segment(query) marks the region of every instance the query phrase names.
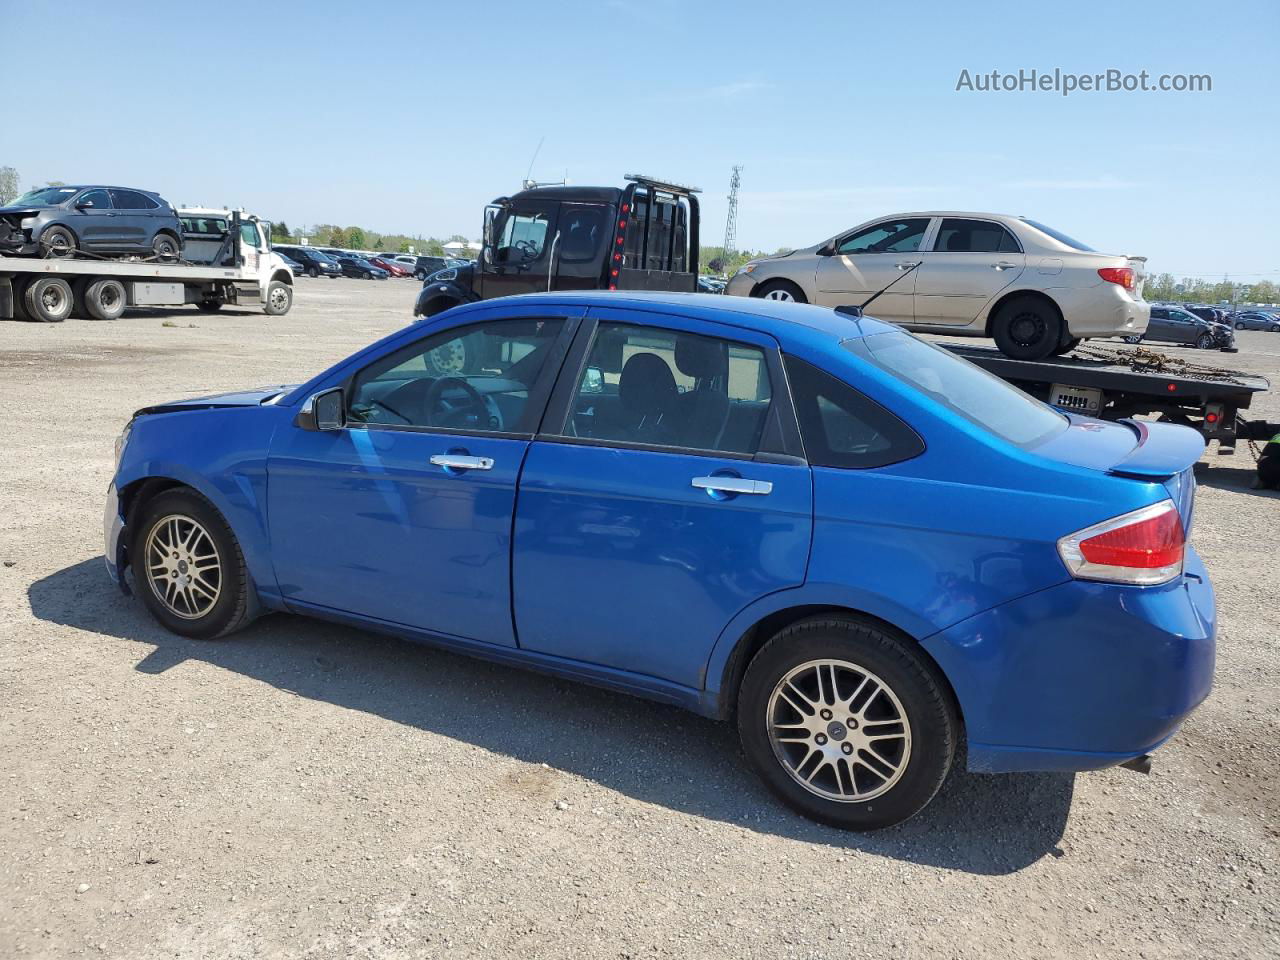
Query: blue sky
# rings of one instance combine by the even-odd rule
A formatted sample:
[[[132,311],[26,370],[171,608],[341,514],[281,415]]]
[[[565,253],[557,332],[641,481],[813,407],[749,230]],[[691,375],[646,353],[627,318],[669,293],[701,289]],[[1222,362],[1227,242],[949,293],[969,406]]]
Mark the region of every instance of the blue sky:
[[[703,242],[721,242],[730,166],[744,164],[738,245],[756,249],[807,245],[871,217],[916,209],[986,210],[1031,216],[1108,252],[1145,254],[1153,271],[1280,280],[1279,65],[1267,45],[1280,35],[1280,5],[1275,2],[1035,5],[1024,3],[800,4],[606,0],[595,3],[401,3],[31,4],[0,0],[4,33],[31,41],[6,43],[0,162],[18,168],[26,185],[50,180],[116,182],[158,190],[174,203],[242,206],[294,225],[324,221],[390,232],[478,236],[483,203],[516,189],[541,138],[534,177],[616,185],[627,171],[651,173],[704,187]],[[1077,73],[1105,71],[1211,74],[1210,93],[957,93],[959,73],[1056,68]],[[29,125],[19,121],[24,100],[37,105]]]

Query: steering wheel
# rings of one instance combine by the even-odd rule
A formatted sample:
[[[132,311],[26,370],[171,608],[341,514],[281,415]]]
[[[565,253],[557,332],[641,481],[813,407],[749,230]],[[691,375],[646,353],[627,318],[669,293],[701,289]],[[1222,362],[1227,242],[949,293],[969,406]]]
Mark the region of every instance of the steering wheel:
[[[467,380],[457,377],[441,377],[433,382],[424,399],[424,409],[431,426],[454,427],[463,428],[487,425],[489,410],[482,395]],[[451,388],[456,388],[466,394],[466,402],[459,406],[453,406],[444,397],[445,392]],[[440,421],[437,422],[437,407],[442,407]]]
[[[540,252],[536,244],[527,239],[517,240],[513,245],[516,249],[520,250],[524,259],[529,260],[536,259]]]

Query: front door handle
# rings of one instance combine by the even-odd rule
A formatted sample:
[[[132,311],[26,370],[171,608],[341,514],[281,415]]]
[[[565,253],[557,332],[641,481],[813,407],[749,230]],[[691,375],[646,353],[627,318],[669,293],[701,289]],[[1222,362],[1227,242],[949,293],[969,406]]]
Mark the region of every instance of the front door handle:
[[[462,470],[489,470],[493,468],[495,462],[492,458],[452,454],[438,454],[430,457],[430,463],[441,467]]]
[[[728,476],[705,476],[692,478],[691,483],[693,487],[713,492],[732,494],[767,495],[772,491],[773,483],[766,481],[760,481]]]
[[[1008,261],[1000,261],[990,264],[992,268],[998,271],[1002,271],[1006,269],[1014,268],[1018,265]]]
[[[917,262],[908,261],[895,264],[895,268],[901,271],[907,270],[917,266]]]

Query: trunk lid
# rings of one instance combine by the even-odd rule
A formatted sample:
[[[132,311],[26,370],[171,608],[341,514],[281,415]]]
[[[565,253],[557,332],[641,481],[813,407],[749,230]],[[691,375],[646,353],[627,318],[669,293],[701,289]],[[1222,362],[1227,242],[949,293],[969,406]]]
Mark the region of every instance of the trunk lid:
[[[1191,527],[1195,488],[1194,465],[1203,453],[1206,441],[1198,431],[1184,426],[1127,419],[1114,423],[1068,414],[1070,426],[1035,449],[1036,454],[1062,462],[1097,470],[1117,476],[1163,484],[1179,511],[1186,531]]]

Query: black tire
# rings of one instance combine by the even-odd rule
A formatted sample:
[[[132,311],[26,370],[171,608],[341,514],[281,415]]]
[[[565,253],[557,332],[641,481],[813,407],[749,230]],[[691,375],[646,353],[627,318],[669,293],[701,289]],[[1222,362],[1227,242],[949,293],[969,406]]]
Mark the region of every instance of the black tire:
[[[1143,341],[1143,337],[1140,335],[1131,335],[1123,338],[1123,342],[1131,344],[1138,344]]]
[[[242,553],[234,535],[219,512],[204,498],[189,488],[166,490],[142,504],[128,524],[134,530],[128,547],[136,591],[155,619],[167,629],[179,635],[199,639],[216,639],[238,630],[250,620],[250,587]],[[185,602],[178,597],[176,581],[173,602],[166,602],[159,594],[156,580],[170,583],[163,570],[157,570],[157,578],[150,576],[149,565],[188,563],[185,557],[180,560],[153,550],[148,558],[148,541],[154,531],[163,536],[162,526],[171,518],[178,518],[178,533],[191,530],[192,522],[203,530],[216,553],[217,576],[209,576],[210,568],[203,569],[206,584],[216,583],[216,598],[206,610],[188,607],[188,615],[180,615]],[[175,581],[199,568],[190,563]],[[205,541],[197,538],[195,556],[204,546]],[[200,596],[192,586],[189,592],[194,596]]]
[[[152,254],[162,262],[173,262],[179,259],[181,247],[177,239],[170,234],[164,233],[158,233],[152,240]]]
[[[78,246],[75,236],[69,228],[58,225],[54,225],[46,229],[40,236],[41,255],[45,258],[54,259],[59,259],[73,256],[77,250]]]
[[[1081,342],[1081,338],[1071,338],[1054,349],[1054,355],[1065,355],[1077,347]]]
[[[1065,331],[1062,319],[1056,308],[1042,298],[1030,296],[1016,296],[1002,306],[992,321],[992,334],[999,350],[1007,356],[1021,360],[1040,360],[1052,355],[1057,347],[1063,340]]]
[[[103,321],[114,321],[121,317],[127,305],[126,287],[119,281],[108,277],[91,281],[84,292],[84,308],[89,319]]]
[[[801,289],[793,282],[783,279],[776,279],[767,281],[751,292],[753,297],[787,302],[808,303],[807,298]]]
[[[264,311],[271,316],[282,316],[288,313],[292,305],[293,291],[291,286],[281,281],[272,281],[268,287],[267,295],[264,301]]]
[[[70,315],[74,306],[74,295],[69,282],[59,277],[42,277],[33,280],[27,285],[24,297],[24,304],[27,312],[32,319],[44,322],[62,322]]]
[[[13,303],[13,320],[27,322],[33,321],[25,306],[25,294],[29,281],[24,279],[20,275],[12,280]]]
[[[306,272],[308,277],[313,279],[318,278],[319,272],[317,268],[313,266],[308,268]]]
[[[195,303],[198,310],[205,313],[214,313],[221,309],[223,302],[219,300],[202,300]]]
[[[1197,338],[1195,346],[1199,349],[1212,349],[1215,345],[1214,337],[1208,331],[1200,334]]]
[[[1237,322],[1235,325],[1235,330],[1241,330],[1245,329],[1245,325],[1241,322]]]
[[[424,281],[428,274],[424,270],[419,270],[413,275],[416,280],[420,281]]]
[[[782,801],[807,817],[829,825],[852,830],[878,829],[905,821],[925,807],[939,791],[956,753],[959,723],[952,695],[940,673],[918,646],[865,622],[853,619],[822,617],[799,622],[776,635],[753,657],[740,687],[737,714],[740,738],[749,763]],[[834,799],[801,785],[791,768],[806,769],[817,744],[834,753],[834,743],[861,760],[862,777],[870,777],[869,747],[856,732],[858,715],[866,725],[868,712],[882,708],[903,714],[910,745],[897,744],[899,771],[891,782],[881,774],[883,791],[876,796],[873,776],[862,792],[866,799]],[[825,659],[848,664],[845,694],[851,684],[856,690],[844,708],[833,715],[811,714],[812,722],[829,731],[829,735],[801,732],[798,739],[777,742],[770,734],[781,702],[771,703],[789,673]],[[829,793],[840,791],[853,794],[858,788],[856,768],[838,756],[835,763],[821,762],[806,777]],[[875,675],[897,700],[896,706],[880,691],[860,702],[859,671]]]

